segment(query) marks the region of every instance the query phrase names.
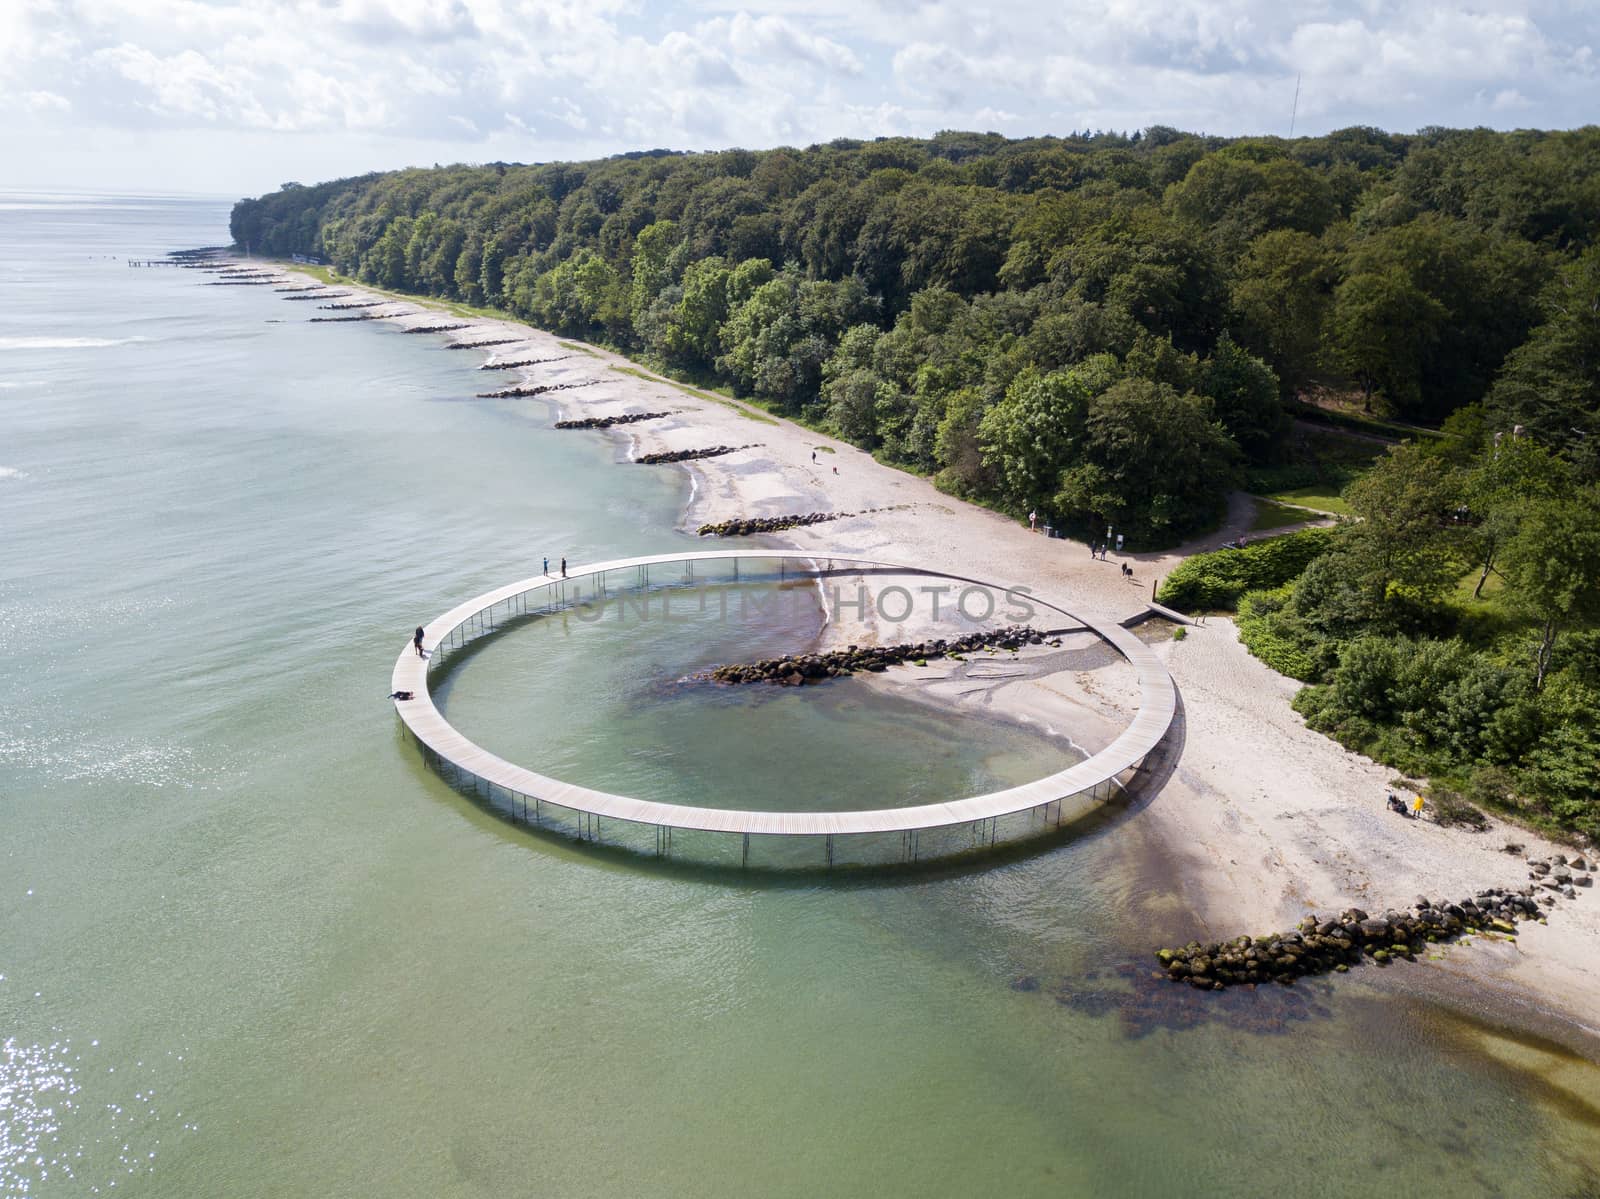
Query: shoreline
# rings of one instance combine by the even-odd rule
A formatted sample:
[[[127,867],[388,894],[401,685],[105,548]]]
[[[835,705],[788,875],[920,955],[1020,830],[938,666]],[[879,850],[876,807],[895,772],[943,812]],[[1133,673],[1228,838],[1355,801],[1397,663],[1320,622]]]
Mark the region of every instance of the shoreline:
[[[1168,739],[1170,766],[1158,791],[1135,796],[1121,822],[1172,871],[1170,889],[1191,915],[1192,936],[1205,940],[1292,926],[1310,911],[1406,906],[1416,894],[1465,896],[1492,885],[1514,889],[1527,883],[1526,856],[1547,856],[1567,848],[1495,819],[1481,834],[1398,818],[1384,809],[1383,797],[1395,773],[1308,729],[1288,704],[1299,684],[1275,674],[1239,645],[1230,620],[1216,616],[1181,640],[1155,645],[1180,691],[1180,710]],[[748,447],[728,455],[682,462],[691,480],[679,528],[736,518],[816,511],[874,512],[735,542],[851,554],[932,567],[1034,590],[1083,615],[1116,623],[1144,609],[1154,581],[1200,545],[1161,554],[1120,555],[1135,571],[1131,582],[1077,541],[1044,538],[991,511],[941,494],[926,480],[881,464],[856,447],[772,415],[666,381],[620,355],[500,318],[451,317],[450,340],[482,343],[487,362],[570,355],[541,365],[483,374],[487,384],[587,384],[534,397],[566,419],[672,408],[669,418],[605,429],[621,459],[721,445]],[[1522,925],[1516,942],[1466,947],[1434,971],[1403,966],[1411,994],[1459,994],[1465,968],[1508,1028],[1517,1028],[1535,1010],[1544,1034],[1555,1019],[1593,1050],[1600,1045],[1600,902],[1581,894],[1554,909],[1549,925]],[[1114,671],[1094,670],[1050,700],[1043,680],[1005,682],[988,689],[985,715],[1049,726],[1040,709],[1087,724],[1107,708],[1125,718]],[[824,603],[823,646],[916,640],[926,621],[841,620]],[[358,284],[338,283],[334,289],[386,301],[394,308],[373,319],[402,328],[437,323],[440,309],[424,301],[393,300]],[[928,683],[929,668],[872,680],[959,714],[962,702]],[[1067,737],[1075,745],[1092,745],[1099,728]],[[273,265],[291,279],[321,282],[287,265]],[[1502,852],[1508,840],[1525,846],[1517,855]]]

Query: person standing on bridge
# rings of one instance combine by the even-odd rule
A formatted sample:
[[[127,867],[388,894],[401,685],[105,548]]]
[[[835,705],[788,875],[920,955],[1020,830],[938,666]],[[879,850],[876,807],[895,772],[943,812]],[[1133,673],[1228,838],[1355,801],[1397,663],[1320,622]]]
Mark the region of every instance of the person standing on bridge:
[[[560,569],[562,578],[566,578],[568,573],[567,568],[567,561],[565,557],[560,558]]]
[[[423,646],[424,638],[424,627],[418,626],[415,631],[413,639],[414,648],[418,657],[425,657]]]

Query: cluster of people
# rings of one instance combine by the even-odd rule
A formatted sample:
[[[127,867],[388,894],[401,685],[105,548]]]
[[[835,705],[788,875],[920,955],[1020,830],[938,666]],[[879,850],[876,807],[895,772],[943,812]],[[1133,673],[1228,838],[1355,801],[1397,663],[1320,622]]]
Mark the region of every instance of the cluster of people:
[[[1392,792],[1386,792],[1386,805],[1389,810],[1411,818],[1420,818],[1424,807],[1424,801],[1421,795],[1415,796],[1412,804],[1408,806],[1404,800],[1398,797]]]

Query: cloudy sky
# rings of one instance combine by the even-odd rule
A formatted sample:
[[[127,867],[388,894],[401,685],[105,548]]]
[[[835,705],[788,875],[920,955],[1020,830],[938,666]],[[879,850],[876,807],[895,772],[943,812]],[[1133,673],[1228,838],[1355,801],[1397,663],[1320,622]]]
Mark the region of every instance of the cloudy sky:
[[[0,0],[0,146],[8,188],[127,188],[241,194],[375,169],[436,162],[578,158],[641,148],[763,147],[853,137],[974,129],[1017,135],[1164,124],[1217,134],[1288,133],[1297,73],[1302,76],[1296,131],[1317,132],[1359,123],[1407,132],[1424,125],[1568,128],[1600,119],[1600,0],[1043,0],[984,7],[957,0],[772,0],[755,8],[698,0],[664,3],[591,0]]]

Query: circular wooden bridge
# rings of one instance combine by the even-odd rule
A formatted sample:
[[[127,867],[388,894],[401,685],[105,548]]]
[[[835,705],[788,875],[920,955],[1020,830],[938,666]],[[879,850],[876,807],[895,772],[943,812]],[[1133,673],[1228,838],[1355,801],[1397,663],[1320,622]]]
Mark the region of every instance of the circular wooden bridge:
[[[501,622],[568,610],[585,601],[583,583],[589,584],[588,603],[660,585],[688,586],[752,578],[749,568],[767,564],[782,578],[875,574],[928,576],[1001,592],[1001,586],[939,570],[824,554],[757,550],[731,550],[625,558],[593,564],[560,576],[542,574],[511,583],[463,602],[424,626],[425,658],[408,641],[394,665],[391,691],[412,693],[412,699],[394,701],[401,720],[430,756],[467,778],[489,798],[528,823],[545,823],[554,808],[576,818],[579,837],[599,840],[602,819],[655,828],[655,852],[669,854],[673,829],[742,835],[742,861],[748,863],[751,837],[822,838],[827,864],[833,865],[835,838],[899,833],[904,858],[916,859],[923,831],[971,826],[973,844],[994,842],[1001,818],[1021,814],[1059,825],[1064,802],[1106,799],[1119,790],[1164,738],[1175,714],[1176,692],[1169,674],[1149,647],[1122,626],[1089,621],[1028,592],[1027,603],[1071,619],[1115,649],[1137,672],[1140,706],[1132,722],[1104,749],[1066,769],[1023,785],[981,795],[891,808],[795,812],[699,807],[658,802],[604,792],[546,776],[496,756],[455,729],[438,709],[429,693],[429,668],[449,651],[494,631]],[[701,578],[696,566],[731,566],[731,577]]]

